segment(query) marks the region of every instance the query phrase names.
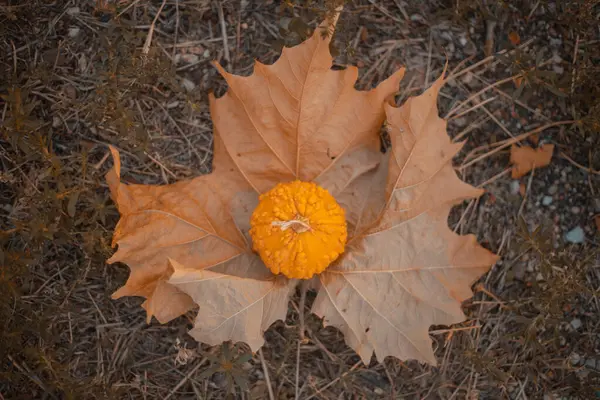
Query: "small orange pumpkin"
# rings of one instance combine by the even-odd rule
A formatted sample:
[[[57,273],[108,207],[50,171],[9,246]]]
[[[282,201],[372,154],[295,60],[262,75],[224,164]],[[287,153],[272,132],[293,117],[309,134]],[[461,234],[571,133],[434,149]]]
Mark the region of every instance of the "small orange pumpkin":
[[[258,252],[267,267],[275,274],[281,274],[294,279],[309,279],[315,274],[321,273],[343,252],[347,237],[347,227],[344,211],[328,191],[311,182],[294,181],[287,183],[281,183],[259,197],[260,202],[252,214],[250,234],[252,238],[254,251]]]

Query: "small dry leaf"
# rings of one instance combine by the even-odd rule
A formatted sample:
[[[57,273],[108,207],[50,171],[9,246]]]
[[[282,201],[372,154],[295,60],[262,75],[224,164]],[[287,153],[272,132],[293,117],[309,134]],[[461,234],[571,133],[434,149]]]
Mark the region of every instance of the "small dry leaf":
[[[596,215],[594,218],[596,227],[599,233],[600,233],[600,215]]]
[[[519,45],[521,43],[521,39],[519,34],[515,31],[511,31],[508,36],[510,42],[515,46]]]
[[[523,78],[522,76],[518,76],[514,78],[513,77],[513,81],[516,88],[519,88],[523,82]]]
[[[121,214],[113,240],[120,248],[108,262],[123,261],[132,271],[127,283],[114,296],[146,296],[145,309],[164,323],[198,304],[199,308],[192,334],[199,341],[215,345],[227,340],[247,342],[255,352],[264,342],[263,332],[276,320],[285,318],[289,297],[298,282],[272,273],[252,250],[248,220],[260,196],[278,183],[296,180],[312,181],[328,191],[345,210],[349,238],[344,253],[308,286],[318,291],[312,310],[326,322],[341,329],[348,343],[368,365],[374,351],[380,361],[389,355],[404,359],[414,359],[436,364],[428,332],[430,325],[457,323],[465,319],[460,303],[473,295],[469,286],[493,264],[497,257],[477,244],[474,236],[455,235],[446,225],[451,206],[483,193],[458,179],[451,161],[463,145],[452,143],[446,132],[446,122],[437,116],[437,95],[444,82],[441,77],[430,89],[397,108],[388,103],[397,90],[403,69],[369,92],[357,91],[354,87],[358,73],[355,66],[333,71],[329,37],[318,28],[312,37],[295,48],[286,48],[273,66],[256,63],[254,74],[246,77],[232,75],[217,67],[228,83],[229,91],[220,99],[210,98],[215,140],[213,173],[167,186],[125,185],[120,182],[120,163],[117,150],[111,148],[116,164],[107,176],[111,192]],[[380,150],[379,130],[386,117],[393,149],[384,156]]]
[[[511,150],[510,161],[513,165],[512,172],[512,178],[515,179],[522,177],[534,168],[546,167],[551,161],[554,148],[554,144],[545,144],[535,149],[529,146],[522,146],[512,145]]]

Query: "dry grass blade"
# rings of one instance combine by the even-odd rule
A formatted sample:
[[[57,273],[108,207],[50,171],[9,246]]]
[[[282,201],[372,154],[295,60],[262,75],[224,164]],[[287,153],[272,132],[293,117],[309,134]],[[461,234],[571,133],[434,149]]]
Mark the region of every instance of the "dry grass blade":
[[[270,400],[274,400],[275,399],[273,391],[267,364],[266,364],[262,351],[262,349],[259,349],[258,352],[260,358],[261,364],[265,378],[266,383]]]
[[[163,1],[153,20],[151,24],[141,53],[147,56],[149,52],[154,32],[156,23],[166,3],[166,0],[163,0]]]
[[[519,135],[513,138],[497,143],[494,149],[460,166],[460,170],[465,169],[474,164],[489,157],[490,156],[512,145],[533,135],[541,132],[545,130],[553,127],[565,125],[569,125],[574,123],[577,121],[560,121],[547,124],[537,128],[525,133]]]

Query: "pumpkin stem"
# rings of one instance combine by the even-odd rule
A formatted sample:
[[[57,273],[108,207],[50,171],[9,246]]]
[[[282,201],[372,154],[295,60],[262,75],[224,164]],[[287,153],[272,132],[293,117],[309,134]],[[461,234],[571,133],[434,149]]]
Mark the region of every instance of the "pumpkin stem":
[[[290,228],[294,230],[297,233],[302,233],[311,230],[310,225],[305,221],[297,219],[293,220],[285,221],[273,221],[272,224],[274,226],[279,226],[283,232],[284,231]]]

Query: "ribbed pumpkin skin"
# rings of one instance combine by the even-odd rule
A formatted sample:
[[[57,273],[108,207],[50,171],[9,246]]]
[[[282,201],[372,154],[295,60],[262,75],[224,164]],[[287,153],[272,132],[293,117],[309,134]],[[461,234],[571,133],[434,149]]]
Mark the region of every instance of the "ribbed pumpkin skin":
[[[287,183],[281,183],[259,197],[260,202],[252,214],[250,234],[252,238],[254,251],[258,252],[265,265],[275,274],[281,274],[293,279],[309,279],[315,274],[322,272],[343,252],[347,237],[347,228],[344,211],[326,190],[311,182],[294,181]]]

